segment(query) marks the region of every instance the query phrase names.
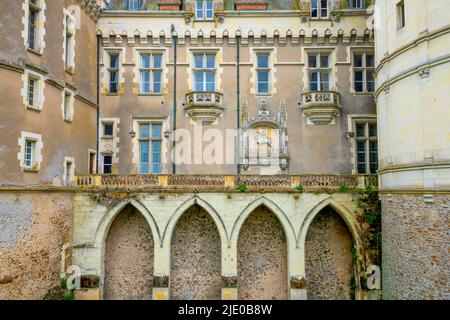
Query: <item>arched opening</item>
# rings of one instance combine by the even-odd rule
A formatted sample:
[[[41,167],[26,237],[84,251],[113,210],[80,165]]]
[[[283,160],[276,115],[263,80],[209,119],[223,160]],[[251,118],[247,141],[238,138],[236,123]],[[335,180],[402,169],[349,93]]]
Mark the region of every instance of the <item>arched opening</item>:
[[[288,299],[287,267],[287,246],[285,233],[281,224],[277,217],[266,206],[258,206],[247,218],[241,228],[238,240],[237,254],[238,256],[238,286],[239,299],[248,300],[284,300]]]
[[[179,218],[172,236],[171,247],[171,264],[170,287],[170,294],[172,299],[201,300],[221,300],[221,245],[220,236],[216,225],[214,221],[205,209],[197,205],[193,205]]]
[[[153,268],[154,258],[154,244],[151,229],[146,219],[137,209],[128,204],[116,217],[109,228],[105,243],[104,264],[105,269],[104,288],[104,298],[107,300],[116,300],[120,299],[133,300],[152,299]]]
[[[354,298],[354,277],[352,255],[353,242],[351,234],[345,222],[339,214],[331,207],[327,206],[318,213],[310,225],[306,236],[305,247],[305,259],[306,277],[308,281],[308,286],[307,293],[308,299],[315,300],[349,300]]]

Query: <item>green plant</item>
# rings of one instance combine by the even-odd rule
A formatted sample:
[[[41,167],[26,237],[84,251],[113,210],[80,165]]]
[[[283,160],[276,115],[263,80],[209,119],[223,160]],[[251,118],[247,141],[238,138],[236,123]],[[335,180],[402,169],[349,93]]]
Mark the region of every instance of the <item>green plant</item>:
[[[242,183],[240,183],[237,188],[240,192],[244,192],[248,189],[247,188],[246,184]]]
[[[72,290],[71,292],[64,296],[64,300],[75,300],[75,294]]]
[[[62,289],[67,289],[67,280],[64,276],[64,278],[61,278],[60,281],[60,285]]]
[[[351,251],[352,261],[355,262],[357,261],[357,253],[356,248],[352,245]]]
[[[320,194],[321,193],[317,191],[313,193],[315,194],[313,195],[319,196]]]
[[[304,187],[302,184],[299,184],[294,188],[301,193],[304,193],[305,192]]]

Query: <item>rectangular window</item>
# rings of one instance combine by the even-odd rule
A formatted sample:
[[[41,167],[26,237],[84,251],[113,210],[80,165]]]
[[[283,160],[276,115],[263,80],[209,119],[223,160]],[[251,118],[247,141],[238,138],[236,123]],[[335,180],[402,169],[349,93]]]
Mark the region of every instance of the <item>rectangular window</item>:
[[[365,7],[365,0],[348,0],[348,4],[350,9],[364,9]]]
[[[153,174],[157,174],[161,173],[161,156],[162,134],[162,123],[152,123],[141,123],[139,126],[139,173],[144,174],[152,173]]]
[[[375,174],[378,169],[378,155],[377,132],[377,125],[374,123],[356,123],[356,156],[357,170],[359,174]]]
[[[27,96],[28,105],[32,107],[36,106],[35,105],[36,92],[37,80],[33,78],[29,77],[28,81]]]
[[[330,91],[330,77],[331,73],[330,62],[330,54],[326,53],[309,53],[308,56],[308,63],[309,85],[309,91],[315,92],[316,91]]]
[[[65,20],[66,18],[65,43],[65,66],[66,70],[74,67],[75,44],[75,33],[74,35],[75,30],[73,18],[68,15],[66,15]]]
[[[25,142],[24,162],[24,167],[28,168],[32,168],[35,161],[35,150],[36,142],[33,140],[26,139]]]
[[[73,181],[72,170],[73,163],[68,161],[64,164],[66,165],[66,169],[65,184],[68,185],[72,184]]]
[[[111,123],[104,123],[103,126],[103,136],[112,137],[113,135],[113,124]]]
[[[405,17],[405,5],[403,0],[399,2],[398,1],[396,8],[397,6],[397,23],[398,29],[399,29],[403,28],[406,24]]]
[[[36,51],[40,50],[38,41],[39,37],[40,28],[39,26],[41,11],[40,1],[36,0],[29,0],[28,15],[28,48]]]
[[[215,81],[216,77],[215,56],[214,54],[195,54],[194,57],[194,80],[195,82],[194,91],[201,92],[214,92],[216,89]]]
[[[92,174],[96,173],[96,153],[91,151],[89,153],[89,157],[88,170],[89,174]]]
[[[153,93],[156,94],[161,93],[162,89],[162,54],[142,54],[141,57],[140,71],[140,75],[141,81],[140,90],[142,94],[149,94]]]
[[[329,14],[328,13],[329,9],[328,8],[328,0],[311,0],[310,4],[311,6],[311,17],[314,18],[328,18]]]
[[[70,119],[71,115],[72,111],[71,113],[72,105],[71,106],[72,99],[70,98],[72,98],[71,94],[69,92],[65,92],[64,95],[64,99],[63,108],[64,106],[63,115],[65,120],[66,120]]]
[[[196,3],[196,18],[199,20],[211,20],[213,19],[214,7],[214,2],[211,0],[197,0]]]
[[[136,10],[140,10],[141,6],[141,0],[127,0],[126,3],[126,9],[132,11]]]
[[[270,83],[269,81],[270,77],[269,54],[267,53],[262,53],[257,55],[257,66],[256,70],[257,74],[257,92],[260,94],[268,94],[270,91]]]
[[[109,70],[108,68],[109,76],[109,93],[115,94],[118,93],[119,77],[119,54],[117,53],[110,53],[109,57],[110,59]]]
[[[109,155],[103,155],[103,173],[106,174],[111,174],[112,172],[112,156],[108,154]]]
[[[355,53],[353,56],[354,80],[354,88],[355,92],[360,93],[371,93],[375,91],[375,82],[373,74],[375,70],[375,63],[374,54],[370,53]]]

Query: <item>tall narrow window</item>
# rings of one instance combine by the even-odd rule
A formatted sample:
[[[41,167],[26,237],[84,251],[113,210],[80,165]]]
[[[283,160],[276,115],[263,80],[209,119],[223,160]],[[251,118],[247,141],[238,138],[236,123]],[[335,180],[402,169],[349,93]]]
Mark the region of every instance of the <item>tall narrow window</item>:
[[[133,11],[138,10],[140,10],[141,6],[141,0],[127,0],[126,2],[126,6],[127,10]]]
[[[38,0],[29,0],[28,19],[28,48],[37,51],[39,50],[39,17],[41,12],[40,1]]]
[[[106,137],[112,137],[113,135],[113,124],[111,123],[103,123],[103,136]]]
[[[406,24],[405,19],[405,5],[403,0],[399,2],[398,1],[396,8],[397,6],[397,23],[398,29],[399,29],[403,28]]]
[[[357,166],[357,170],[359,174],[375,174],[378,169],[378,156],[377,133],[377,125],[374,123],[356,123],[356,150]]]
[[[27,139],[25,141],[24,160],[24,167],[29,169],[33,167],[35,160],[35,151],[36,141]]]
[[[70,93],[66,92],[65,91],[64,98],[64,109],[63,111],[64,115],[64,119],[69,119],[70,115],[70,103],[71,97]]]
[[[93,174],[96,173],[96,152],[90,151],[89,153],[89,157],[88,170],[89,174]]]
[[[162,89],[162,54],[142,54],[141,57],[140,73],[141,77],[141,84],[140,89],[141,93],[146,94],[150,94],[152,93],[156,94],[161,93]]]
[[[28,106],[33,107],[35,106],[36,102],[36,93],[37,81],[35,78],[29,77],[28,79],[27,94],[27,98]]]
[[[119,77],[119,54],[117,53],[110,53],[109,59],[110,57],[109,74],[109,93],[115,94],[118,93]]]
[[[141,123],[139,126],[139,142],[140,158],[139,173],[144,174],[150,173],[157,174],[161,173],[161,157],[162,135],[162,123]]]
[[[331,72],[330,63],[330,55],[327,53],[309,53],[308,56],[308,64],[309,86],[309,90],[313,92],[316,91],[330,91],[330,76]]]
[[[257,54],[257,70],[256,68],[257,76],[257,92],[260,94],[266,94],[270,92],[269,87],[270,72],[269,61],[269,54],[267,53],[260,53],[262,54]]]
[[[357,53],[353,55],[354,75],[354,86],[355,92],[362,93],[367,92],[372,93],[375,89],[375,82],[373,73],[375,69],[375,64],[374,55],[370,53]]]
[[[74,113],[74,93],[67,89],[63,91],[63,102],[62,106],[63,110],[63,119],[67,121],[72,121]]]
[[[211,20],[213,19],[214,7],[214,2],[211,0],[197,0],[196,3],[196,16],[198,20]]]
[[[329,12],[328,5],[328,0],[311,0],[310,5],[311,3],[311,17],[314,18],[328,18],[329,15],[328,10]]]
[[[65,33],[65,66],[66,70],[70,70],[74,67],[75,45],[75,26],[73,18],[66,14],[65,21],[66,28]]]
[[[110,154],[107,154],[103,155],[103,173],[106,174],[111,174],[112,172],[112,156]]]
[[[216,87],[215,82],[216,75],[215,58],[215,54],[195,54],[194,57],[194,75],[195,85],[194,90],[198,92],[214,92]]]

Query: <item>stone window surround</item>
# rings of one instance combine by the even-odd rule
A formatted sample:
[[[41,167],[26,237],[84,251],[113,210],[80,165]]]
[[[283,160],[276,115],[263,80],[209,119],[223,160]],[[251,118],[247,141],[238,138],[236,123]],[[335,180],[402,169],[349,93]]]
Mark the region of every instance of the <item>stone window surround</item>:
[[[134,76],[133,81],[134,86],[133,90],[135,94],[142,96],[160,96],[168,93],[168,89],[169,77],[168,78],[169,69],[167,68],[168,62],[168,48],[158,47],[137,47],[133,49],[133,58],[135,62],[134,64],[133,71]],[[140,60],[141,54],[153,54],[157,53],[162,55],[161,68],[162,66],[161,85],[161,93],[141,93],[140,86],[141,81],[140,76]]]
[[[168,173],[167,168],[169,151],[169,147],[170,139],[166,138],[166,133],[170,131],[170,126],[168,118],[164,117],[137,117],[133,118],[131,131],[136,133],[136,136],[132,138],[132,165],[135,171],[135,173],[139,173],[140,158],[139,145],[139,125],[142,123],[157,123],[162,124],[161,149],[161,174]]]
[[[250,59],[251,71],[250,69],[251,77],[250,81],[251,85],[250,90],[253,95],[260,97],[271,97],[277,93],[276,86],[276,69],[275,65],[278,63],[277,58],[277,47],[253,47],[250,55]],[[269,93],[259,93],[257,87],[258,86],[257,71],[258,55],[264,53],[269,55]]]
[[[330,0],[327,0],[327,16],[322,16],[321,12],[322,10],[321,3],[320,5],[321,0],[317,0],[317,17],[313,17],[312,14],[312,1],[310,0],[309,6],[310,10],[311,19],[316,20],[326,19],[330,19],[331,15],[331,4],[332,4]]]
[[[75,158],[66,156],[64,159],[63,168],[63,184],[65,185],[69,185],[74,182],[75,174]],[[71,168],[69,173],[67,172],[68,164],[71,164]],[[69,181],[66,180],[67,176],[69,176]]]
[[[88,173],[92,169],[92,170],[93,174],[96,174],[97,172],[97,168],[96,164],[97,158],[97,154],[96,150],[90,149],[88,149]],[[91,169],[91,154],[94,154],[94,158],[93,169],[92,167]]]
[[[364,91],[362,92],[357,92],[355,89],[355,80],[354,76],[355,70],[354,55],[357,54],[364,54],[364,58],[367,54],[373,54],[374,56],[374,63],[376,63],[375,60],[375,53],[373,48],[352,47],[350,50],[351,69],[350,76],[350,93],[354,94],[355,95],[368,95],[373,96],[374,92],[367,91],[367,84],[366,79],[363,79],[364,83]],[[365,66],[364,67],[360,67],[360,69],[373,69],[374,72],[375,70],[375,64],[373,67],[369,67]],[[375,80],[375,74],[374,76],[374,82]]]
[[[75,110],[74,106],[75,102],[75,97],[76,93],[72,90],[68,88],[64,88],[62,91],[62,102],[61,107],[63,120],[67,122],[72,122],[73,120]],[[65,111],[65,105],[67,96],[69,96],[70,101],[69,102],[69,108],[68,115],[66,118]]]
[[[195,55],[200,54],[215,54],[215,65],[216,69],[215,84],[215,92],[221,92],[221,84],[222,86],[221,76],[223,73],[223,68],[219,67],[222,63],[223,55],[223,49],[219,47],[187,47],[188,54],[187,56],[189,60],[187,69],[188,75],[188,87],[190,91],[195,91],[195,81],[194,77],[195,63]]]
[[[38,7],[40,8],[38,16],[36,21],[37,29],[36,33],[37,33],[35,41],[37,49],[29,48],[28,43],[28,34],[29,16],[29,12],[30,4],[29,0],[23,0],[22,6],[24,13],[23,18],[22,16],[22,21],[24,28],[22,32],[22,37],[24,41],[25,48],[31,52],[39,55],[43,54],[45,47],[45,36],[46,32],[45,27],[46,15],[45,17],[46,4],[46,0],[39,0]]]
[[[102,61],[100,63],[102,70],[103,88],[103,92],[105,95],[114,96],[120,95],[122,93],[121,90],[125,81],[124,76],[125,69],[123,66],[126,62],[126,48],[122,47],[108,47],[103,49]],[[119,54],[119,64],[118,93],[109,93],[109,72],[110,54],[115,53]]]
[[[120,128],[119,126],[120,122],[120,118],[100,118],[100,124],[102,129],[104,123],[108,123],[113,124],[113,136],[104,136],[101,130],[100,139],[99,151],[100,155],[99,160],[99,170],[101,174],[103,171],[103,155],[111,155],[112,157],[113,171],[114,169],[114,164],[118,164],[119,160],[120,132]],[[105,149],[105,144],[110,144],[112,148]]]
[[[27,132],[22,131],[19,139],[18,140],[18,144],[20,148],[20,152],[18,153],[18,157],[20,168],[25,172],[38,172],[40,168],[41,164],[43,160],[42,151],[43,147],[42,136],[39,134]],[[27,140],[31,140],[35,142],[34,159],[33,164],[31,168],[26,167],[24,162],[25,158],[25,146]]]
[[[356,123],[366,122],[367,123],[377,123],[377,114],[349,114],[348,117],[348,137],[350,140],[351,162],[352,166],[352,174],[358,174],[357,165],[356,139]],[[379,138],[379,134],[377,131],[377,138]]]
[[[63,8],[64,17],[63,26],[64,24],[64,29],[63,54],[63,61],[65,65],[65,68],[67,72],[72,73],[74,72],[75,65],[76,43],[76,29],[75,25],[76,21],[75,17],[65,8]],[[68,48],[66,48],[67,40],[66,42],[67,33],[68,31],[72,33],[72,48]],[[67,57],[66,50],[70,49],[71,53],[69,54],[70,60],[71,61],[66,62],[66,55]],[[67,21],[70,19],[72,22],[72,26],[67,26]],[[67,29],[70,27],[70,30]]]
[[[45,98],[44,91],[45,93],[45,83],[46,77],[45,75],[30,69],[25,69],[22,78],[23,85],[21,94],[23,99],[24,106],[29,109],[39,111],[43,109]],[[28,82],[30,77],[35,80],[34,99],[34,105],[32,106],[28,104]]]

